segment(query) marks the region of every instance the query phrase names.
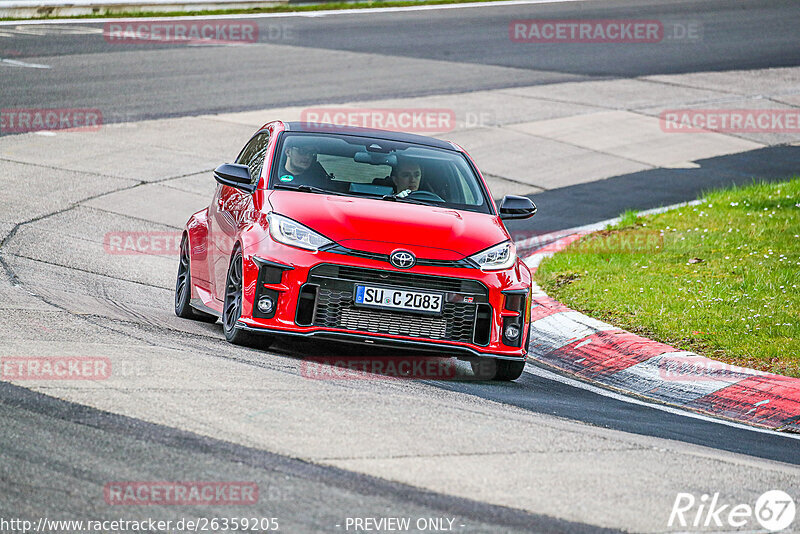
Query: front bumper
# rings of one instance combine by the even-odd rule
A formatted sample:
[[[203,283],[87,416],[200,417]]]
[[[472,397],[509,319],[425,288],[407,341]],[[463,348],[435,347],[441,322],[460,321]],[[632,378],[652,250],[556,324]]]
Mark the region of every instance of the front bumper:
[[[238,327],[249,331],[331,339],[385,346],[506,359],[523,359],[527,352],[530,305],[530,274],[521,262],[508,270],[488,272],[473,268],[422,266],[401,270],[383,261],[322,251],[310,252],[272,243],[268,254],[256,252],[245,256],[243,308]],[[443,292],[445,296],[442,314],[434,317],[406,312],[356,307],[353,299],[354,285],[361,282],[401,288]],[[265,314],[254,305],[262,296],[269,296],[276,303],[273,310]],[[516,325],[520,333],[517,339],[507,339],[503,333],[510,324]]]

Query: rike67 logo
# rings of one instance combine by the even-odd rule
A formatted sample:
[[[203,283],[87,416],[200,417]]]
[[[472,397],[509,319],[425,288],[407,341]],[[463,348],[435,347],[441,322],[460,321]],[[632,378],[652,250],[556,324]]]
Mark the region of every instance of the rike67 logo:
[[[742,503],[736,504],[726,503],[720,499],[720,494],[716,492],[712,495],[704,494],[698,498],[689,493],[677,493],[669,518],[668,527],[690,527],[694,530],[741,529],[745,527],[750,530],[761,528],[771,532],[779,532],[791,526],[795,519],[796,511],[795,502],[789,494],[780,490],[770,490],[759,496],[754,505]]]

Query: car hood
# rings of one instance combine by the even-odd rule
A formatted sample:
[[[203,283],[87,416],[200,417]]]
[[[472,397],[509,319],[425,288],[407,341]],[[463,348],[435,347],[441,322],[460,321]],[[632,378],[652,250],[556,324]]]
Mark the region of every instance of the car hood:
[[[273,191],[268,198],[272,210],[295,220],[348,248],[387,255],[398,248],[405,248],[426,259],[458,260],[510,238],[499,219],[492,215],[431,206],[381,200],[286,191]]]

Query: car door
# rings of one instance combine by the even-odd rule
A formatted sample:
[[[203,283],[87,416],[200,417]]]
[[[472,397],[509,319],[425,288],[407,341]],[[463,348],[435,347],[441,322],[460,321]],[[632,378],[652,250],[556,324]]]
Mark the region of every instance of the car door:
[[[228,268],[231,254],[239,232],[245,222],[246,215],[253,210],[252,195],[244,191],[228,186],[218,184],[209,212],[211,263],[213,294],[215,299],[223,301]],[[263,131],[258,133],[249,141],[235,162],[249,167],[252,184],[257,184],[264,162],[265,155],[270,139],[269,132]]]

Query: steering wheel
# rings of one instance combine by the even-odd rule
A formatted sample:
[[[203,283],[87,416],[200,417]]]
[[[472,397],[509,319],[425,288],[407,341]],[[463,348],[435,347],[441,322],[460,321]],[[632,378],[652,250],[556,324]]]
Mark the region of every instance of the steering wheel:
[[[423,190],[416,190],[418,191],[413,191],[406,196],[409,198],[414,198],[425,201],[445,202],[445,200],[436,194],[432,192]]]

